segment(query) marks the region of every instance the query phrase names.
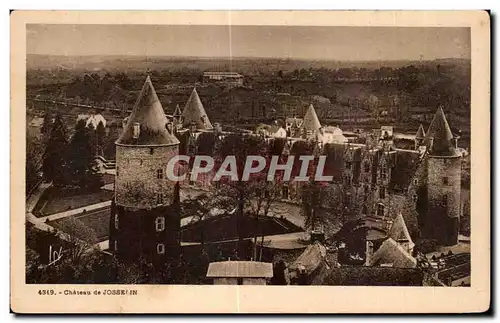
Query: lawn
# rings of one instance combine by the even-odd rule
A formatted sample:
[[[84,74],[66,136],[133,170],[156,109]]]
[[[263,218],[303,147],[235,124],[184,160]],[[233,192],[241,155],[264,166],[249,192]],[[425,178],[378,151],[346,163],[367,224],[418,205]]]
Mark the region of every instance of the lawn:
[[[64,211],[70,210],[102,202],[109,201],[113,195],[113,191],[101,190],[94,192],[83,192],[79,190],[71,189],[65,189],[50,187],[43,194],[33,211],[33,214],[38,217],[46,216]]]
[[[109,235],[109,223],[110,211],[109,207],[94,211],[87,213],[89,214],[76,215],[72,216],[82,223],[86,226],[94,231],[99,242],[107,240]],[[47,222],[47,224],[59,229],[61,223],[69,219],[69,217]],[[71,235],[73,232],[65,232]]]

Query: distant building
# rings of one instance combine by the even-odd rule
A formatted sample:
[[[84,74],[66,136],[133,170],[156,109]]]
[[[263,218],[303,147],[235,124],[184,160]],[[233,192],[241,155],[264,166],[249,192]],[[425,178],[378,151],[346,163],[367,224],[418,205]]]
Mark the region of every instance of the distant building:
[[[267,285],[267,280],[273,277],[273,268],[272,263],[249,261],[224,261],[222,262],[216,262],[210,263],[208,269],[206,277],[213,279],[213,284],[218,285]]]
[[[86,127],[88,127],[92,125],[94,129],[97,129],[98,123],[102,122],[105,129],[106,127],[106,119],[100,114],[79,114],[77,117],[77,122],[81,120],[85,120]]]
[[[238,73],[234,72],[204,72],[203,77],[203,81],[207,83],[212,82],[224,82],[233,84],[238,85],[243,85],[243,81],[244,79],[242,75]]]

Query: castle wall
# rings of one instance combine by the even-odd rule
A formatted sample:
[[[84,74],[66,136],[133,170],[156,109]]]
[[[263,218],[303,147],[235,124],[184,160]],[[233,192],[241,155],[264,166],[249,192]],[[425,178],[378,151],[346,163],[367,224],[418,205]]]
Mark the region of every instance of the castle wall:
[[[173,206],[163,206],[147,210],[141,210],[124,207],[113,203],[111,210],[110,225],[110,250],[121,259],[131,261],[135,261],[141,258],[152,260],[154,262],[162,263],[165,259],[177,257],[179,253],[180,243],[180,220],[178,212]],[[158,228],[157,224],[160,219],[164,222],[164,226]]]
[[[178,154],[178,146],[158,146],[154,147],[140,146],[133,147],[116,145],[116,164],[115,191],[115,200],[118,205],[135,207],[136,208],[151,208],[162,204],[168,205],[172,202],[173,190],[175,183],[167,179],[166,171],[168,162],[172,157]],[[158,169],[162,172],[162,178],[158,178]]]
[[[461,158],[442,158],[429,156],[427,163],[427,216],[425,222],[425,235],[430,238],[434,238],[446,245],[452,245],[457,243],[458,235],[458,224],[460,216],[461,194]]]

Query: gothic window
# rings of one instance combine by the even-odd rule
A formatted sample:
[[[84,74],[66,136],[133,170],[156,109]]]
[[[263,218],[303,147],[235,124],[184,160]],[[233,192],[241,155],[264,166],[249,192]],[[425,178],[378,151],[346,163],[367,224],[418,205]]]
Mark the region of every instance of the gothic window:
[[[448,177],[443,177],[443,183],[444,185],[448,185],[449,181]]]
[[[163,204],[163,195],[162,193],[158,193],[157,196],[157,204]]]
[[[364,172],[366,172],[366,173],[370,172],[370,165],[368,161],[367,160],[364,164]]]
[[[157,232],[161,232],[165,230],[165,217],[161,216],[162,217],[157,217],[155,220],[155,224],[156,230]]]
[[[381,186],[379,190],[379,195],[380,199],[385,199],[386,193],[385,187]]]
[[[164,254],[165,252],[165,245],[162,243],[158,243],[157,246],[157,253],[160,254]]]
[[[119,227],[119,220],[118,215],[119,214],[115,213],[114,218],[114,223],[115,229],[118,229]]]
[[[163,169],[157,169],[157,179],[163,179]]]
[[[346,185],[350,185],[351,184],[350,179],[351,178],[347,175],[346,177],[345,175],[345,183]]]
[[[384,216],[385,208],[385,206],[381,203],[380,202],[377,206],[377,215],[380,216]]]

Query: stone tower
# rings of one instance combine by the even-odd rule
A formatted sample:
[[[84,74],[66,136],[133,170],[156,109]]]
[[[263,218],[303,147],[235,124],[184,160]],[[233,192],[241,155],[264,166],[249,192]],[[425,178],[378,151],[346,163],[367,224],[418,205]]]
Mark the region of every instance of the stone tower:
[[[428,148],[427,169],[427,212],[423,226],[423,233],[424,237],[438,240],[442,245],[455,245],[458,241],[458,233],[460,213],[461,185],[461,162],[462,156],[457,148],[457,138],[453,136],[442,108],[439,108],[436,113],[429,127],[425,140]]]
[[[123,260],[135,261],[142,257],[155,262],[164,262],[167,257],[176,257],[180,248],[180,218],[178,210],[179,198],[179,184],[166,178],[167,164],[172,157],[178,155],[179,140],[165,128],[168,121],[157,95],[148,76],[139,95],[132,112],[128,118],[122,133],[116,142],[116,161],[115,194],[111,209],[110,226],[110,250]]]

